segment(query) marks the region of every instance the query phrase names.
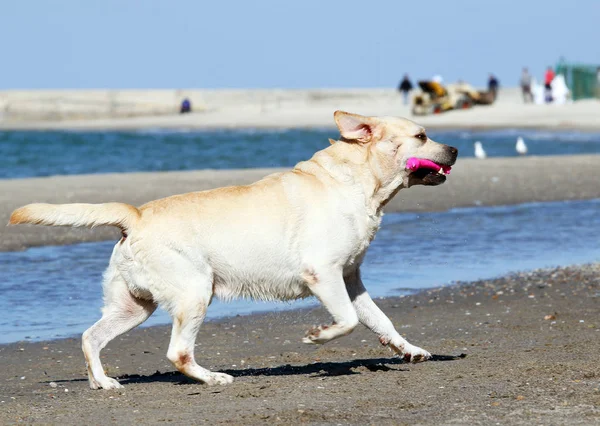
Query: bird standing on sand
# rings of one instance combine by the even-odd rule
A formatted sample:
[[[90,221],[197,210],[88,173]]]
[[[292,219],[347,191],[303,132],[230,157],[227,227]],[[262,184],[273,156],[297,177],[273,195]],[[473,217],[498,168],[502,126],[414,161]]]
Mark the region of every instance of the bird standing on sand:
[[[516,144],[516,150],[518,154],[522,155],[526,155],[528,151],[528,149],[522,137],[518,137]]]
[[[485,159],[487,156],[485,151],[480,141],[476,141],[474,144],[474,154],[477,159]]]

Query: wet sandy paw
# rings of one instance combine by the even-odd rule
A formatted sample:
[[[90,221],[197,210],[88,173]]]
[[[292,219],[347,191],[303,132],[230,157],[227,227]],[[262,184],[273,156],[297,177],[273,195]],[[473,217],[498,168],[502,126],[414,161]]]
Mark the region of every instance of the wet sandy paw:
[[[108,377],[104,377],[103,379],[90,381],[90,388],[93,389],[97,389],[101,388],[106,390],[113,389],[118,389],[123,388],[123,385],[122,385],[115,379]]]
[[[329,329],[330,326],[324,325],[320,325],[318,326],[314,326],[308,330],[304,338],[302,339],[303,343],[310,344],[320,344],[329,340],[327,339],[322,339],[322,331]]]
[[[214,385],[224,385],[232,383],[234,379],[232,376],[224,373],[212,372],[203,379],[204,383],[211,386]]]
[[[421,348],[414,346],[409,347],[411,348],[407,348],[402,356],[405,362],[416,363],[427,361],[431,358],[431,354],[427,351]]]

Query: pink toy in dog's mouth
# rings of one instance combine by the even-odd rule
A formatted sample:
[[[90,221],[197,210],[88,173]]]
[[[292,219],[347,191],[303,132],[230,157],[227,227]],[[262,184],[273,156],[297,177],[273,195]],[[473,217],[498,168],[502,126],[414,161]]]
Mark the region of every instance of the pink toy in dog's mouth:
[[[440,174],[444,175],[448,175],[451,170],[451,166],[444,165],[438,164],[430,160],[412,157],[407,160],[406,169],[414,172],[420,169],[427,169],[435,171]]]

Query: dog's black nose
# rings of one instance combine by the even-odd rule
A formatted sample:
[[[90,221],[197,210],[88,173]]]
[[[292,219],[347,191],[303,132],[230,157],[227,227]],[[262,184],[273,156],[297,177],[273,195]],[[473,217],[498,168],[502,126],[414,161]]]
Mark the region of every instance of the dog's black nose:
[[[453,165],[456,161],[458,153],[458,149],[454,147],[448,146],[448,150],[450,154],[451,158],[451,162]]]

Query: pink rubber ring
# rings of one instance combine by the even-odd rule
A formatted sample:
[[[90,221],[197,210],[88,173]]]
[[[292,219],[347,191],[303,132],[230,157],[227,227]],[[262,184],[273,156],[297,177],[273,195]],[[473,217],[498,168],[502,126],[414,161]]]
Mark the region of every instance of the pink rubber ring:
[[[436,171],[443,170],[444,174],[449,174],[451,170],[450,166],[441,165],[434,162],[426,159],[421,159],[412,157],[407,160],[406,168],[409,170],[414,171],[422,168],[431,169]]]

